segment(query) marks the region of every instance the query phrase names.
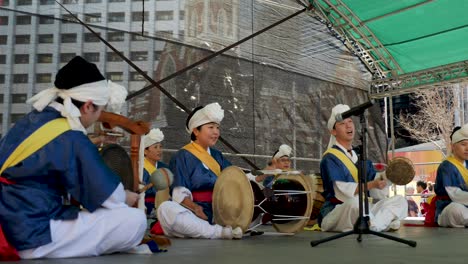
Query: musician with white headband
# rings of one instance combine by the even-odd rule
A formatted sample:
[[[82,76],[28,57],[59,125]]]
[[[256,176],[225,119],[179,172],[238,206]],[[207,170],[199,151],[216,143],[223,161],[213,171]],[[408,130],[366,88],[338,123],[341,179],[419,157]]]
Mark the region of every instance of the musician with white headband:
[[[163,151],[162,143],[164,136],[163,132],[159,129],[151,129],[147,135],[142,136],[141,141],[141,146],[143,149],[144,156],[142,184],[145,185],[150,184],[150,179],[151,175],[156,169],[163,168],[170,168],[167,164],[161,161],[162,157],[162,149]],[[145,192],[145,202],[146,212],[151,218],[155,218],[155,209],[164,201],[166,201],[170,198],[169,193],[169,188],[157,192],[155,187],[152,187]]]
[[[339,104],[333,108],[329,119],[327,125],[331,135],[328,148],[323,155],[320,165],[320,171],[323,183],[325,202],[320,211],[319,221],[322,231],[330,231],[343,232],[352,230],[355,223],[359,215],[358,188],[358,169],[355,164],[358,160],[357,153],[351,148],[355,133],[355,127],[352,119],[348,118],[341,121],[336,120],[337,114],[341,114],[350,109],[347,105]],[[369,204],[370,229],[376,231],[394,230],[400,228],[400,220],[407,216],[407,203],[404,197],[400,196],[395,196],[388,198],[381,194],[388,194],[388,186],[387,181],[381,179],[380,173],[376,173],[375,169],[370,161],[366,161],[367,171],[367,187],[371,197],[376,196],[381,199],[375,204]]]
[[[6,238],[23,259],[77,257],[94,256],[122,251],[150,250],[154,245],[138,247],[144,236],[147,224],[143,210],[129,207],[137,201],[139,195],[124,189],[119,177],[106,166],[97,149],[86,136],[86,129],[96,122],[105,106],[122,104],[126,96],[126,89],[105,79],[94,64],[88,62],[80,57],[75,57],[58,71],[55,82],[55,87],[40,92],[27,101],[33,104],[34,110],[18,121],[0,141],[0,223]],[[83,209],[77,206],[64,204],[63,197],[68,195],[77,201]]]
[[[224,111],[218,103],[212,103],[202,107],[196,107],[186,120],[186,128],[190,135],[192,141],[186,145],[173,156],[169,166],[174,175],[174,181],[172,185],[172,201],[168,201],[161,204],[157,211],[158,221],[154,228],[160,226],[165,235],[177,237],[186,237],[216,239],[224,239],[241,238],[243,234],[242,229],[238,227],[222,226],[212,223],[212,202],[214,185],[222,170],[231,165],[229,161],[223,157],[221,152],[213,148],[220,135],[220,124],[224,116]]]
[[[437,171],[435,190],[436,196],[431,200],[429,210],[426,216],[426,222],[429,220],[428,217],[434,217],[429,221],[435,221],[439,226],[446,227],[464,227],[468,226],[468,172],[467,168],[468,152],[468,123],[463,126],[454,128],[451,137],[451,150],[452,154],[445,160],[440,165]]]
[[[277,169],[285,171],[291,169],[291,162],[290,157],[292,152],[292,148],[286,144],[282,144],[275,152],[272,157],[272,159],[268,166],[265,170],[273,170]],[[266,176],[263,182],[263,186],[270,188],[272,187],[274,176],[268,175],[264,175]],[[256,177],[260,177],[262,176],[258,176]]]

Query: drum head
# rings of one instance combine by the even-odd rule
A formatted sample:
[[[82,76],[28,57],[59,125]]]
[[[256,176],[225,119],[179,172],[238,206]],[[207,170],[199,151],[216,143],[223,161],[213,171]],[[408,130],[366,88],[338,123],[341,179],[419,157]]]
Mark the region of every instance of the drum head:
[[[386,171],[386,176],[388,180],[397,185],[405,185],[411,182],[415,175],[415,170],[412,161],[407,158],[403,157],[394,157],[390,162]]]
[[[302,195],[307,196],[304,198],[305,204],[304,203],[305,208],[301,208],[301,212],[303,212],[304,219],[288,221],[283,223],[279,222],[273,222],[273,226],[278,232],[285,233],[295,233],[301,231],[308,222],[313,208],[313,188],[311,180],[306,178],[306,176],[302,175],[284,175],[280,175],[275,181],[286,180],[291,181],[296,183],[296,185],[300,185],[302,190],[306,191],[308,193]],[[281,190],[274,183],[273,188],[276,191]],[[291,195],[294,196],[300,196],[298,195]],[[286,193],[289,190],[285,190]],[[301,191],[300,189],[296,191]]]
[[[120,177],[123,185],[125,189],[132,190],[133,188],[133,180],[134,182],[131,160],[124,148],[116,144],[108,144],[100,148],[100,153],[106,165],[116,174]]]
[[[250,182],[244,173],[239,167],[232,166],[223,170],[221,174],[216,181],[213,192],[213,207],[214,223],[224,226],[230,226],[234,228],[239,227],[245,232],[248,228],[252,220],[254,212],[254,196]]]

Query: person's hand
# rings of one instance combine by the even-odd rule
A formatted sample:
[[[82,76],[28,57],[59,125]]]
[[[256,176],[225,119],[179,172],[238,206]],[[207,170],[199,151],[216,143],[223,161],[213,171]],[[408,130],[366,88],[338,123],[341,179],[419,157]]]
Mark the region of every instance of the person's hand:
[[[268,175],[263,174],[263,175],[256,176],[255,179],[256,182],[261,182],[265,180],[265,179]]]
[[[368,189],[372,189],[376,188],[378,189],[382,189],[386,187],[387,183],[385,180],[375,180],[368,183],[371,183],[368,185],[370,185]]]
[[[125,190],[126,195],[126,199],[125,203],[129,206],[134,206],[137,202],[139,198],[139,194],[138,194],[134,192],[128,191],[130,190]]]
[[[204,220],[208,220],[208,218],[204,212],[203,211],[203,207],[197,205],[194,209],[193,211],[197,217],[198,217]]]

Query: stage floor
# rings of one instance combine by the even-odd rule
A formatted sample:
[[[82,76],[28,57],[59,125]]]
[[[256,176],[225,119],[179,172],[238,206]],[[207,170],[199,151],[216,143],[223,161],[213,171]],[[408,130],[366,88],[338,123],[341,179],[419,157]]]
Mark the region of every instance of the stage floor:
[[[162,263],[185,263],[222,264],[277,263],[285,264],[300,263],[376,263],[380,264],[387,263],[467,263],[468,229],[431,228],[402,226],[400,231],[385,233],[402,238],[416,241],[418,245],[414,248],[407,245],[373,235],[363,235],[362,243],[356,242],[357,235],[352,235],[322,244],[314,248],[310,247],[310,241],[334,235],[334,233],[329,233],[313,231],[304,231],[293,236],[286,236],[273,232],[271,225],[260,228],[268,232],[264,235],[252,237],[248,236],[241,240],[213,240],[191,239],[172,239],[173,244],[168,252],[151,255],[140,255],[118,254],[91,258],[57,259],[25,261],[21,263],[62,263],[66,264],[77,263],[95,264]]]

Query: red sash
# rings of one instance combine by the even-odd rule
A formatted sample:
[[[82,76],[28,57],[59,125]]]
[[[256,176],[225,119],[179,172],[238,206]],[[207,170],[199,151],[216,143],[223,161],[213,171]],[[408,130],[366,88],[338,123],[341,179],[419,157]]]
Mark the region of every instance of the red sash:
[[[437,227],[438,225],[436,221],[435,223],[436,206],[436,202],[439,200],[450,200],[449,196],[440,196],[436,195],[431,201],[429,205],[429,207],[426,213],[425,218],[424,225],[430,227]]]
[[[205,202],[212,203],[213,190],[208,190],[206,191],[196,191],[192,192],[193,201],[196,202]]]
[[[16,261],[20,260],[20,258],[15,248],[9,243],[4,234],[1,225],[0,226],[0,261]],[[15,183],[5,178],[0,176],[0,184],[12,184]]]

